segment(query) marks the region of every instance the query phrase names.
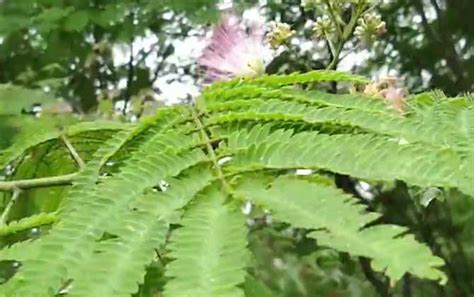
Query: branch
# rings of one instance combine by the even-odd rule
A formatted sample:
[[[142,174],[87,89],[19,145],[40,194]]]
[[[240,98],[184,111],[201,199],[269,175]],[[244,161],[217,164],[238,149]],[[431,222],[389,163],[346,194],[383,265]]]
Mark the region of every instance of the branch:
[[[15,189],[13,194],[9,202],[5,208],[0,218],[0,226],[2,226],[6,224],[11,209],[19,197],[21,193],[21,190],[17,189]]]
[[[337,68],[337,66],[340,60],[340,55],[344,46],[345,42],[345,41],[343,42],[341,41],[336,48],[335,51],[332,52],[331,55],[333,57],[331,62],[327,67],[326,69],[329,70],[336,70]]]
[[[161,55],[162,59],[155,69],[153,76],[151,80],[151,85],[153,85],[156,81],[159,78],[160,72],[163,68],[165,64],[165,60],[172,54],[174,50],[172,49],[174,48],[172,43],[165,47]]]
[[[137,54],[142,56],[140,58],[136,63],[136,66],[138,66],[142,63],[155,51],[157,46],[159,46],[159,42],[156,42],[151,45],[149,50],[147,51],[146,51],[143,49]],[[125,65],[122,66],[126,66],[126,63]]]
[[[130,52],[128,64],[128,69],[127,84],[125,92],[125,102],[124,106],[123,115],[125,115],[126,114],[128,102],[131,100],[132,94],[132,87],[135,75],[135,67],[134,63],[135,59],[134,54],[134,38],[131,38],[130,43]]]
[[[414,1],[414,6],[417,11],[422,17],[422,24],[424,29],[430,40],[433,40],[440,54],[445,57],[448,67],[455,77],[454,80],[456,86],[459,90],[468,88],[466,87],[470,85],[470,83],[466,75],[465,67],[460,59],[453,42],[451,36],[443,31],[438,32],[434,30],[427,17],[425,11],[424,3],[420,0]],[[437,4],[432,2],[435,7],[438,22],[440,22],[442,17],[440,8]]]
[[[325,0],[325,3],[328,9],[329,14],[336,28],[338,34],[341,39],[343,35],[343,31],[341,28],[339,20],[333,8],[332,4],[329,0]]]
[[[408,274],[404,276],[403,281],[403,285],[402,289],[403,293],[403,297],[412,297],[412,290],[411,285],[412,287],[411,276]]]
[[[82,159],[77,151],[64,134],[63,136],[62,134],[61,139],[65,145],[69,152],[72,157],[79,167],[81,169],[85,168],[85,163]]]
[[[9,191],[25,190],[29,189],[59,186],[71,185],[77,176],[77,172],[72,174],[50,177],[22,180],[0,182],[0,191],[8,192]]]
[[[206,144],[207,150],[210,157],[213,163],[218,177],[221,182],[223,189],[228,195],[232,195],[232,190],[230,186],[227,182],[219,164],[218,159],[212,146],[211,141],[205,129],[203,124],[199,118],[198,114],[194,108],[192,108],[193,119],[196,125],[200,132],[202,139]]]
[[[441,14],[441,9],[439,5],[436,0],[430,0],[431,4],[434,6],[437,16],[438,20],[439,20],[442,13]]]
[[[378,279],[371,267],[370,264],[369,260],[366,258],[360,257],[359,260],[363,272],[368,281],[370,282],[377,292],[379,296],[384,297],[391,297],[392,295],[390,292],[390,286],[388,282]]]
[[[340,55],[346,43],[351,37],[355,29],[359,18],[365,11],[366,7],[359,5],[356,9],[352,6],[351,17],[349,23],[345,26],[343,30],[341,29],[336,16],[334,12],[331,7],[330,1],[326,1],[330,14],[330,16],[337,29],[337,46],[332,45],[328,39],[329,47],[331,52],[332,60],[326,69],[329,70],[333,70],[337,69],[337,66],[341,59]]]

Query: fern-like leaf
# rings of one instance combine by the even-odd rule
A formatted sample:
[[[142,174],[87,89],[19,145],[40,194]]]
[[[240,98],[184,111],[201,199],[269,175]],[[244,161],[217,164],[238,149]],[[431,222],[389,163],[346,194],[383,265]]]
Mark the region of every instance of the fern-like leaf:
[[[387,138],[370,135],[324,135],[313,132],[302,132],[294,135],[290,140],[278,141],[261,139],[258,144],[240,148],[232,161],[228,165],[230,171],[262,168],[272,168],[276,169],[295,168],[324,169],[343,174],[348,174],[355,177],[383,181],[391,181],[399,179],[415,185],[426,186],[456,187],[468,194],[474,194],[469,172],[462,171],[464,161],[454,152],[448,149],[440,150],[416,144],[401,144]],[[237,135],[232,137],[242,137]]]
[[[84,262],[81,262],[77,270],[80,273],[72,274],[72,280],[71,289],[67,291],[68,296],[75,297],[105,296],[126,297],[138,290],[138,284],[143,281],[146,266],[155,258],[155,249],[164,243],[168,229],[167,224],[158,219],[157,212],[160,211],[157,208],[146,211],[135,211],[131,210],[121,215],[121,221],[125,236],[108,239],[98,242],[94,248],[94,254]]]
[[[314,71],[303,73],[294,73],[286,75],[274,75],[264,76],[251,80],[252,83],[261,84],[275,87],[298,84],[315,82],[342,81],[352,82],[357,83],[367,83],[368,81],[365,77],[348,73],[338,71],[328,70],[314,70]]]
[[[226,196],[214,186],[198,196],[186,212],[181,222],[182,227],[175,231],[172,236],[170,246],[170,256],[176,260],[168,264],[166,274],[172,278],[166,285],[164,296],[169,297],[192,297],[196,296],[209,297],[231,297],[244,296],[242,290],[236,287],[245,281],[245,269],[247,262],[246,238],[245,217],[239,208],[233,203],[225,203]]]
[[[49,235],[43,238],[39,247],[23,264],[17,276],[1,288],[0,292],[8,296],[49,296],[57,293],[70,275],[69,270],[93,255],[95,241],[100,239],[106,229],[116,222],[109,219],[127,208],[129,203],[142,194],[144,189],[155,186],[159,181],[169,176],[176,175],[186,168],[205,160],[205,156],[201,150],[188,150],[194,145],[193,138],[174,134],[164,135],[158,134],[144,145],[128,162],[117,176],[106,180],[96,189],[87,193],[76,201],[77,206],[68,206],[74,208],[79,207],[82,211],[70,211]],[[55,253],[54,259],[50,257],[50,253]],[[48,285],[38,287],[39,283]],[[43,272],[46,266],[48,272]],[[78,192],[70,194],[75,196]]]
[[[213,182],[216,178],[208,164],[202,164],[204,165],[199,165],[182,172],[179,177],[171,178],[163,182],[167,183],[162,191],[149,190],[143,197],[132,203],[131,207],[140,210],[146,210],[151,208],[155,208],[159,209],[159,218],[168,223],[178,223],[183,210],[186,206],[195,196],[199,192]],[[111,230],[111,233],[117,233]]]
[[[333,188],[293,178],[283,177],[274,181],[269,188],[265,182],[254,178],[246,180],[238,189],[237,193],[261,206],[272,211],[277,220],[288,223],[295,227],[317,230],[312,232],[308,235],[315,238],[320,245],[328,246],[353,255],[371,258],[373,268],[386,273],[394,282],[399,280],[406,273],[410,273],[419,277],[435,280],[445,280],[445,276],[438,268],[444,264],[443,260],[432,255],[429,248],[416,242],[412,235],[400,236],[408,230],[402,227],[391,225],[380,225],[367,228],[363,228],[379,216],[373,213],[365,213],[362,205],[355,204],[350,197]]]
[[[51,224],[57,221],[57,215],[50,213],[43,213],[35,215],[30,217],[24,218],[18,221],[14,221],[10,222],[6,225],[0,226],[0,236],[5,236],[26,230],[29,230],[33,228]]]
[[[111,135],[127,127],[129,125],[113,122],[84,122],[67,127],[62,130],[57,128],[53,129],[49,126],[43,127],[43,129],[37,127],[42,125],[32,123],[31,126],[30,131],[23,133],[18,137],[13,145],[0,153],[0,168],[3,168],[11,162],[15,161],[30,149],[51,140],[57,139],[62,135],[73,138],[76,136],[98,131],[103,134],[107,134]]]

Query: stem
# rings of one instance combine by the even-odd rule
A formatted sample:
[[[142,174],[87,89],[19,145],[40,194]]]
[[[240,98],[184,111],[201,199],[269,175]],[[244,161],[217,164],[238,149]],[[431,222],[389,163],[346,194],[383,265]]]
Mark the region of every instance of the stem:
[[[450,35],[443,31],[435,30],[429,21],[425,11],[424,2],[420,0],[413,1],[415,8],[422,18],[422,24],[426,34],[437,49],[437,55],[445,57],[448,67],[454,76],[453,82],[455,83],[458,90],[465,90],[470,84],[467,79],[465,66],[462,62],[454,46],[454,43]],[[442,16],[440,7],[432,1],[437,15],[437,19],[441,20]]]
[[[47,177],[34,179],[20,180],[12,181],[0,182],[0,191],[8,191],[25,190],[34,188],[38,188],[58,186],[71,185],[74,180],[77,176],[77,172],[72,174],[50,177]]]
[[[224,175],[218,162],[218,159],[213,148],[211,144],[211,141],[205,129],[203,124],[199,118],[197,113],[195,109],[193,107],[192,109],[192,113],[193,119],[196,125],[200,131],[201,136],[203,140],[206,144],[207,150],[214,165],[217,175],[217,176],[221,182],[222,186],[224,190],[229,195],[231,195],[232,191],[231,187],[230,186],[227,182]]]
[[[166,268],[167,264],[165,260],[158,250],[159,249],[155,249],[155,252],[159,261],[164,268],[165,266]]]
[[[333,7],[329,0],[325,0],[325,3],[328,9],[328,11],[332,20],[336,27],[337,32],[340,37],[342,37],[343,33],[343,30],[341,29],[339,20],[336,15],[336,14],[333,9]]]
[[[160,76],[160,71],[164,69],[163,68],[165,65],[165,61],[173,52],[173,46],[174,45],[170,44],[163,50],[161,57],[163,59],[159,63],[155,69],[154,73],[151,80],[151,84],[153,87],[153,85],[157,80]],[[160,49],[161,51],[161,46]]]
[[[0,218],[0,226],[2,226],[6,224],[9,214],[13,206],[19,197],[21,193],[21,190],[19,189],[15,189],[11,198],[9,202],[3,212]]]
[[[434,253],[445,261],[446,271],[449,277],[451,282],[464,294],[469,292],[469,290],[465,288],[462,280],[460,280],[458,275],[456,272],[456,268],[450,260],[448,256],[443,250],[442,246],[437,240],[438,237],[434,229],[429,222],[426,221],[425,216],[426,215],[425,210],[420,207],[415,203],[413,205],[414,211],[420,227],[421,236],[426,243]],[[437,215],[436,221],[440,221],[440,219]]]
[[[370,282],[377,292],[381,297],[391,297],[392,295],[390,292],[390,286],[388,282],[380,280],[376,277],[375,273],[371,268],[369,260],[366,258],[360,257],[359,260],[360,263],[364,274],[369,282]]]
[[[403,285],[402,289],[403,293],[403,297],[411,297],[412,295],[412,290],[411,286],[412,286],[411,276],[408,274],[404,276],[403,281]]]
[[[72,157],[79,167],[81,169],[85,168],[85,163],[82,159],[77,151],[64,134],[63,136],[62,134],[61,139],[65,145],[69,152]]]
[[[335,24],[337,32],[337,45],[335,46],[330,42],[328,41],[331,46],[329,47],[331,51],[332,60],[326,69],[329,70],[333,70],[337,69],[337,66],[341,59],[340,56],[345,45],[352,35],[354,31],[357,24],[357,21],[363,13],[366,7],[360,4],[355,10],[352,6],[351,18],[348,24],[342,30],[339,24],[337,17],[333,10],[329,0],[325,0],[332,22]]]
[[[126,115],[127,107],[127,106],[131,99],[132,95],[132,87],[135,75],[134,54],[134,38],[130,38],[130,52],[128,64],[128,71],[127,84],[125,92],[125,102],[124,106],[123,115]],[[132,18],[134,18],[133,15],[132,13]]]
[[[340,55],[342,50],[345,43],[346,42],[340,42],[337,46],[335,50],[335,51],[332,52],[332,56],[333,58],[331,62],[327,67],[326,69],[329,70],[333,70],[337,69],[337,64],[339,63],[340,59]]]

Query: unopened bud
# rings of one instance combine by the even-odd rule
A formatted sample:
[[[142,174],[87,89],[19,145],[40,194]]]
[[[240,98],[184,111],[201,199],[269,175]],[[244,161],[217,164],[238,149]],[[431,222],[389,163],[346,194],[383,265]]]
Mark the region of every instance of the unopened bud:
[[[276,22],[272,22],[271,25],[271,30],[267,35],[267,41],[270,45],[271,47],[275,49],[279,47],[279,46],[287,43],[290,38],[296,34],[296,31],[292,30],[291,29],[290,25],[289,25],[285,23]]]
[[[386,22],[382,21],[380,15],[374,13],[370,13],[361,18],[358,21],[358,25],[355,29],[354,34],[366,45],[370,46],[374,41],[376,37],[386,32]]]
[[[302,0],[302,7],[306,10],[310,10],[315,9],[317,5],[321,3],[321,0]]]
[[[335,27],[332,21],[327,17],[318,18],[313,27],[313,32],[316,38],[327,38],[335,31]]]
[[[376,27],[376,31],[377,35],[381,35],[387,32],[386,25],[387,24],[383,21]]]

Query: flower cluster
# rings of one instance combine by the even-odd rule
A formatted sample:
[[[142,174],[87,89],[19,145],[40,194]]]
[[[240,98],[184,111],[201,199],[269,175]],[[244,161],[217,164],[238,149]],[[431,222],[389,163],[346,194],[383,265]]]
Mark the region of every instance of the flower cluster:
[[[313,27],[314,36],[319,39],[329,39],[334,38],[334,33],[338,28],[336,38],[342,40],[346,40],[350,37],[349,33],[353,31],[355,35],[364,46],[371,46],[377,37],[386,32],[386,23],[381,20],[381,16],[373,12],[369,12],[371,0],[302,0],[302,7],[306,10],[318,9],[323,16],[317,19]],[[352,17],[358,18],[350,21],[344,16],[350,7],[356,14],[352,13]]]

